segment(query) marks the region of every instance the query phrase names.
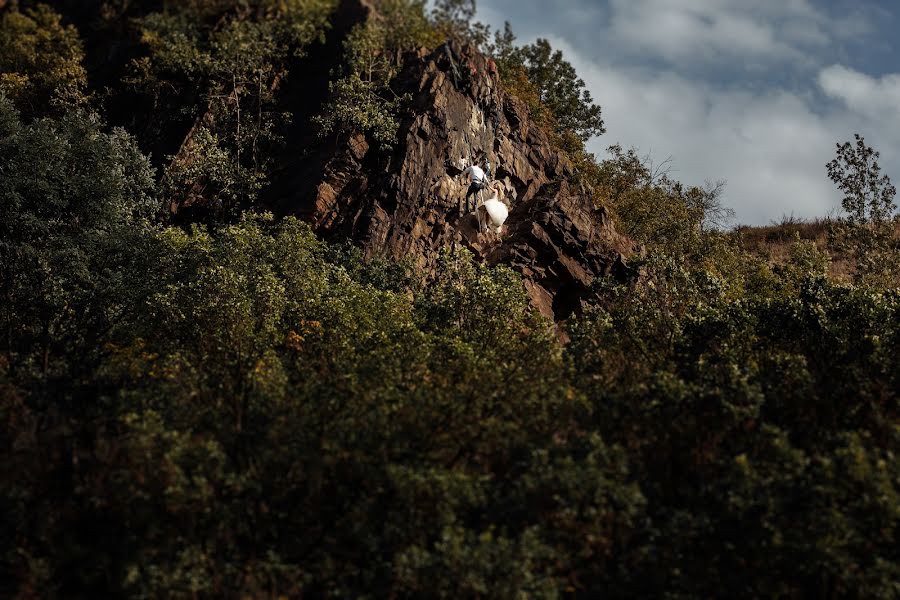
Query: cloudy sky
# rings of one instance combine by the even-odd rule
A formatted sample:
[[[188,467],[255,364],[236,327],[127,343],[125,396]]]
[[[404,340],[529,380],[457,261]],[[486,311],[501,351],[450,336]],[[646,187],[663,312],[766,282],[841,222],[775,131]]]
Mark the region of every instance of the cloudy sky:
[[[603,110],[608,132],[588,145],[600,157],[613,142],[635,148],[659,162],[671,156],[673,177],[691,185],[719,179],[727,180],[726,202],[736,210],[737,223],[764,224],[790,214],[805,218],[824,216],[840,206],[840,197],[827,177],[824,164],[833,157],[836,142],[850,139],[857,131],[882,154],[881,166],[897,183],[900,178],[900,56],[896,33],[900,24],[900,0],[478,0],[478,19],[499,28],[508,20],[522,44],[544,36],[572,62]]]

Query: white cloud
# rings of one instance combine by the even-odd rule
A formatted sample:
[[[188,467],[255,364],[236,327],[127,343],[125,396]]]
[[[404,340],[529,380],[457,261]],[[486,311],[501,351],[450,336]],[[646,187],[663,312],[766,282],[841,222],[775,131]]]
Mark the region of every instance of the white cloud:
[[[687,61],[720,62],[738,57],[753,60],[802,60],[805,56],[801,48],[828,43],[829,37],[823,27],[828,21],[805,0],[770,0],[750,3],[745,0],[610,0],[611,11],[610,33],[625,52],[649,54],[675,64]]]
[[[708,179],[727,179],[726,203],[735,209],[739,223],[762,224],[791,213],[804,218],[822,217],[839,207],[840,196],[826,176],[825,165],[834,155],[834,143],[851,138],[854,131],[861,131],[882,153],[884,169],[900,178],[900,140],[897,135],[881,135],[872,125],[882,106],[873,101],[870,116],[854,110],[840,110],[820,114],[814,110],[809,96],[776,89],[753,91],[721,89],[707,83],[694,81],[668,71],[630,70],[585,60],[564,40],[556,38],[550,42],[564,52],[602,106],[608,130],[604,136],[591,142],[590,148],[602,158],[608,145],[617,142],[651,152],[656,161],[672,156],[674,177],[688,184],[699,184]],[[889,84],[876,88],[887,96],[895,90]]]
[[[878,79],[842,65],[832,65],[822,70],[819,75],[818,82],[822,90],[831,97],[840,101],[848,108],[870,119],[886,120],[895,127],[900,126],[900,74],[888,74]]]

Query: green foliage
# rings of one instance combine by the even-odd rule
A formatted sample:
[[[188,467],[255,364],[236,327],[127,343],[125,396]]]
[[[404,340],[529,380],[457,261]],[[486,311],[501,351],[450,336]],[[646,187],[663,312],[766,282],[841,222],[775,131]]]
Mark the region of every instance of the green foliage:
[[[793,241],[790,247],[789,261],[785,265],[775,268],[781,278],[783,283],[796,291],[798,286],[802,284],[807,276],[822,278],[827,276],[831,258],[827,253],[820,250],[814,241],[801,239],[800,233],[795,231]]]
[[[489,39],[490,27],[482,23],[473,21],[477,8],[476,0],[437,0],[432,10],[431,19],[441,39],[451,39],[480,48],[486,45]]]
[[[374,4],[380,16],[381,25],[385,31],[385,47],[395,55],[396,61],[399,65],[401,52],[418,49],[422,47],[433,48],[443,41],[433,26],[429,21],[425,9],[427,3],[423,0],[375,0]]]
[[[557,132],[572,131],[583,142],[605,132],[600,107],[594,104],[590,93],[586,90],[584,81],[578,77],[572,65],[564,59],[561,50],[554,51],[546,39],[538,39],[536,43],[519,48],[516,53],[527,72],[530,81],[537,87],[541,101],[554,115],[558,123]]]
[[[10,101],[0,96],[0,173],[0,262],[2,266],[3,314],[3,349],[8,365],[23,380],[63,375],[89,366],[85,363],[97,354],[97,338],[111,325],[110,318],[133,308],[135,290],[119,290],[124,276],[121,268],[140,268],[142,257],[131,253],[140,245],[157,206],[152,199],[153,179],[152,169],[129,135],[120,129],[104,134],[97,115],[79,110],[58,119],[39,119],[27,125],[21,122]]]
[[[705,192],[697,188],[685,189],[681,183],[672,180],[646,159],[640,158],[634,149],[624,150],[617,144],[609,148],[610,157],[604,160],[592,174],[591,181],[599,195],[614,211],[624,232],[638,241],[660,247],[675,253],[689,252],[700,244],[701,228],[704,218],[702,206],[695,200]]]
[[[900,269],[900,246],[894,243],[894,224],[900,221],[894,215],[896,189],[887,175],[883,175],[878,163],[879,153],[867,145],[862,137],[856,133],[854,146],[849,142],[837,145],[837,156],[826,165],[829,177],[844,194],[842,205],[847,215],[846,221],[837,224],[832,233],[832,243],[836,249],[850,254],[856,261],[855,276],[857,280],[889,286],[898,284],[897,274]]]
[[[220,217],[234,216],[238,214],[239,203],[242,199],[253,198],[264,185],[266,178],[262,171],[244,165],[228,152],[227,147],[215,133],[206,127],[199,127],[192,136],[188,148],[189,158],[185,160],[174,160],[166,171],[163,183],[163,190],[169,199],[179,198],[187,205],[197,202],[209,201]]]
[[[539,121],[546,120],[545,110],[552,115],[553,130],[565,142],[567,135],[577,138],[563,147],[571,152],[581,150],[584,142],[605,132],[600,107],[594,104],[590,94],[570,63],[565,60],[561,51],[554,51],[546,39],[538,39],[534,44],[518,47],[514,45],[515,38],[507,22],[504,33],[497,32],[490,50],[496,61],[503,80],[513,93],[522,94]],[[523,74],[527,80],[527,85],[523,79]]]
[[[858,225],[873,223],[877,224],[889,221],[896,206],[892,203],[897,191],[887,175],[882,175],[878,160],[881,154],[865,144],[865,140],[857,133],[855,147],[848,142],[837,145],[837,157],[827,164],[828,176],[845,195],[841,202],[851,224]]]
[[[634,148],[625,151],[619,144],[608,147],[609,157],[597,164],[591,155],[577,155],[580,179],[594,194],[595,202],[612,209],[620,231],[650,248],[675,256],[689,256],[699,261],[722,261],[726,254],[733,254],[734,250],[722,248],[733,243],[720,233],[733,216],[734,212],[723,204],[724,181],[708,182],[703,186],[686,186],[668,176],[668,160],[655,165],[649,157],[640,157]],[[732,255],[726,262],[735,262]]]
[[[331,97],[320,115],[314,118],[321,136],[343,133],[362,132],[369,134],[373,140],[385,147],[395,143],[399,122],[399,112],[405,99],[394,94],[390,87],[391,80],[396,76],[402,63],[402,53],[415,48],[434,45],[436,41],[435,32],[425,17],[423,0],[380,0],[374,4],[378,16],[355,26],[344,41],[346,75],[329,83]]]
[[[359,74],[353,73],[346,77],[331,83],[330,88],[333,98],[329,103],[324,114],[316,117],[315,121],[320,128],[320,135],[325,136],[338,131],[346,133],[357,131],[368,132],[375,141],[384,145],[389,145],[395,141],[399,123],[396,115],[401,104],[399,99],[386,101],[377,92],[374,86],[360,78]]]
[[[533,44],[520,47],[515,46],[515,36],[507,21],[503,32],[495,31],[493,43],[486,44],[485,50],[495,59],[505,90],[525,102],[533,119],[550,134],[554,145],[568,154],[581,174],[582,183],[591,184],[592,172],[596,170],[595,157],[585,151],[584,145],[590,138],[605,132],[600,107],[594,104],[590,94],[570,63],[564,59],[561,51],[553,51],[547,40],[539,39]]]
[[[351,73],[358,74],[359,78],[367,82],[382,86],[386,86],[396,73],[396,67],[388,51],[388,30],[375,20],[355,26],[348,35],[344,43],[346,63]]]
[[[304,223],[262,215],[215,230],[145,230],[131,252],[152,257],[152,262],[123,262],[111,288],[134,299],[134,309],[108,313],[112,323],[92,343],[103,350],[80,371],[88,385],[69,389],[73,409],[48,414],[48,388],[28,383],[19,366],[0,372],[10,447],[19,449],[2,472],[9,558],[19,585],[60,592],[101,589],[128,596],[464,596],[471,595],[648,597],[665,592],[685,598],[710,595],[891,597],[896,576],[896,390],[900,381],[892,360],[900,346],[900,295],[831,283],[821,275],[821,255],[800,244],[791,267],[762,279],[753,269],[729,263],[730,246],[706,245],[710,263],[651,252],[642,267],[645,276],[632,288],[599,281],[594,307],[569,327],[572,343],[562,348],[547,323],[531,310],[516,274],[479,265],[466,253],[446,253],[427,282],[416,282],[402,266],[363,261],[358,250],[323,245]],[[25,425],[42,416],[57,425],[33,434]],[[39,528],[23,516],[37,511],[47,515]],[[45,447],[61,447],[61,457],[46,459]],[[61,479],[60,470],[75,461],[76,472]],[[93,322],[75,320],[70,328],[93,328]],[[23,309],[18,322],[36,318]]]
[[[108,357],[105,344],[123,322],[141,317],[143,302],[152,292],[151,272],[156,261],[149,220],[155,212],[152,169],[130,136],[120,129],[104,133],[97,115],[78,109],[58,119],[43,118],[24,124],[8,99],[0,96],[0,323],[0,418],[3,422],[0,449],[2,455],[0,504],[4,515],[0,524],[0,554],[8,580],[15,579],[22,595],[33,592],[53,596],[70,576],[66,566],[79,559],[79,550],[68,542],[83,527],[91,528],[91,508],[74,521],[66,521],[63,497],[37,506],[43,486],[75,484],[78,474],[65,471],[83,431],[103,427],[109,417],[97,371]],[[107,566],[100,555],[97,562],[84,562],[85,577],[91,578]],[[40,524],[26,540],[16,537],[20,527],[29,522]],[[69,532],[51,540],[56,546],[48,551],[49,538],[43,534],[60,526]],[[4,583],[4,596],[17,593]]]
[[[202,229],[145,232],[155,262],[124,274],[123,287],[152,272],[154,293],[139,300],[137,313],[122,312],[96,343],[104,352],[88,375],[97,388],[72,390],[80,410],[66,414],[66,431],[75,432],[78,445],[54,426],[33,437],[16,427],[10,442],[20,449],[4,476],[5,527],[16,532],[3,550],[22,586],[55,591],[101,589],[131,596],[188,595],[411,595],[436,593],[448,597],[497,590],[550,597],[594,559],[613,560],[611,552],[643,505],[639,488],[628,482],[624,454],[576,431],[575,420],[585,407],[568,383],[560,349],[548,326],[530,309],[520,282],[510,271],[477,266],[468,254],[446,255],[430,282],[411,288],[404,272],[361,261],[358,253],[335,250],[316,240],[307,226],[289,218],[274,226],[264,215],[210,233]],[[26,423],[46,411],[41,387],[17,394],[21,379],[15,373],[12,400],[4,401],[3,418]],[[55,461],[41,463],[41,447],[58,446],[79,465],[75,478],[61,480],[50,496],[39,491],[61,468]],[[34,509],[52,516],[36,528],[21,516]],[[576,544],[583,548],[577,559],[558,556],[560,548]],[[18,479],[21,468],[31,468],[31,479]]]
[[[162,11],[149,14],[138,21],[142,41],[149,54],[134,61],[130,84],[152,98],[155,106],[169,108],[161,115],[167,118],[183,118],[178,107],[184,107],[183,97],[200,93],[205,101],[205,109],[194,116],[194,126],[177,155],[171,158],[166,172],[164,194],[172,201],[191,204],[197,195],[214,205],[234,210],[252,200],[264,180],[269,167],[264,149],[280,141],[277,131],[291,116],[277,110],[276,92],[281,81],[288,76],[288,61],[301,55],[311,43],[322,41],[335,0],[257,0],[249,3],[232,0],[173,3]]]
[[[540,90],[536,84],[529,78],[529,74],[523,62],[519,49],[514,43],[516,38],[512,31],[510,24],[506,21],[504,32],[496,31],[493,43],[486,49],[495,61],[505,90],[525,103],[529,110],[530,116],[546,131],[555,133],[558,129],[558,123],[552,110],[542,102]]]
[[[797,251],[793,269],[776,276],[782,281],[756,294],[751,286],[690,262],[653,253],[644,265],[645,277],[635,288],[598,285],[598,306],[571,327],[572,341],[566,351],[594,408],[594,422],[605,441],[629,448],[630,463],[647,501],[647,515],[653,524],[654,542],[632,567],[631,596],[651,595],[662,586],[675,597],[746,595],[753,597],[835,596],[888,598],[895,594],[897,510],[888,507],[896,502],[897,400],[894,350],[898,341],[899,294],[835,284],[814,272],[799,273],[805,263],[822,272],[821,257],[802,245]],[[736,282],[742,291],[737,302],[733,298]]]
[[[14,6],[0,15],[0,87],[27,118],[46,114],[64,107],[83,103],[86,99],[87,74],[82,65],[84,54],[78,33],[73,26],[62,26],[59,15],[45,4],[38,4],[33,8],[21,12]]]

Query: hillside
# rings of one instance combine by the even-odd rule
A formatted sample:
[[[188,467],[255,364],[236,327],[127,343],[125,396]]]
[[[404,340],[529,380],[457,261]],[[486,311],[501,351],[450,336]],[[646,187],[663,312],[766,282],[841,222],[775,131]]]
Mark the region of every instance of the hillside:
[[[824,221],[730,228],[721,184],[692,187],[617,144],[602,161],[585,150],[586,141],[604,133],[603,113],[569,62],[545,40],[519,45],[510,29],[493,33],[477,21],[471,0],[285,0],[0,0],[0,598],[895,598],[900,588],[900,427],[900,247],[893,189],[863,138],[839,146],[826,172],[845,195],[844,213]],[[489,171],[493,208],[461,209],[473,164]]]
[[[852,253],[840,248],[834,248],[829,239],[839,222],[832,219],[820,219],[812,221],[804,221],[789,217],[768,226],[750,227],[739,227],[735,229],[735,235],[747,252],[765,260],[773,266],[782,266],[790,262],[792,248],[796,240],[812,242],[819,251],[830,255],[828,270],[830,276],[837,280],[851,282],[857,270],[857,262]],[[892,244],[896,247],[900,247],[900,222],[893,227]]]

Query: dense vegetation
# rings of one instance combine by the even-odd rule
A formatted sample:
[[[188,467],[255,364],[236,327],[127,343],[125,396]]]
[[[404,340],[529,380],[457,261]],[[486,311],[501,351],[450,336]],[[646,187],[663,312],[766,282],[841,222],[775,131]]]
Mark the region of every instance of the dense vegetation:
[[[354,247],[324,244],[301,221],[246,210],[269,176],[267,158],[287,117],[278,103],[279,84],[291,64],[327,31],[333,3],[322,0],[191,0],[129,16],[142,44],[127,82],[159,116],[195,121],[192,137],[167,161],[145,155],[156,134],[107,126],[99,89],[90,89],[80,34],[45,5],[13,1],[0,16],[0,591],[3,597],[335,597],[896,598],[900,590],[900,443],[900,274],[892,187],[863,139],[840,146],[827,172],[844,193],[848,218],[832,222],[826,248],[797,237],[779,262],[745,249],[744,232],[722,230],[721,186],[685,187],[620,147],[601,163],[585,153],[581,141],[603,129],[599,110],[546,42],[517,49],[508,30],[490,45],[487,29],[471,22],[475,2],[445,1],[429,16],[422,1],[392,0],[377,3],[395,17],[355,29],[347,40],[345,70],[335,74],[332,100],[348,109],[319,119],[325,133],[344,127],[371,130],[387,144],[403,100],[390,97],[389,85],[405,49],[458,35],[495,53],[505,82],[544,112],[560,146],[581,161],[580,176],[645,250],[637,283],[597,280],[589,308],[564,325],[566,345],[529,305],[515,272],[479,265],[467,252],[447,253],[426,281],[407,265],[364,259]],[[164,204],[193,195],[223,206],[212,222],[172,225],[159,215]],[[830,251],[854,259],[849,278],[830,274]],[[100,2],[117,19],[126,3]],[[569,79],[568,87],[547,79],[548,69]]]

